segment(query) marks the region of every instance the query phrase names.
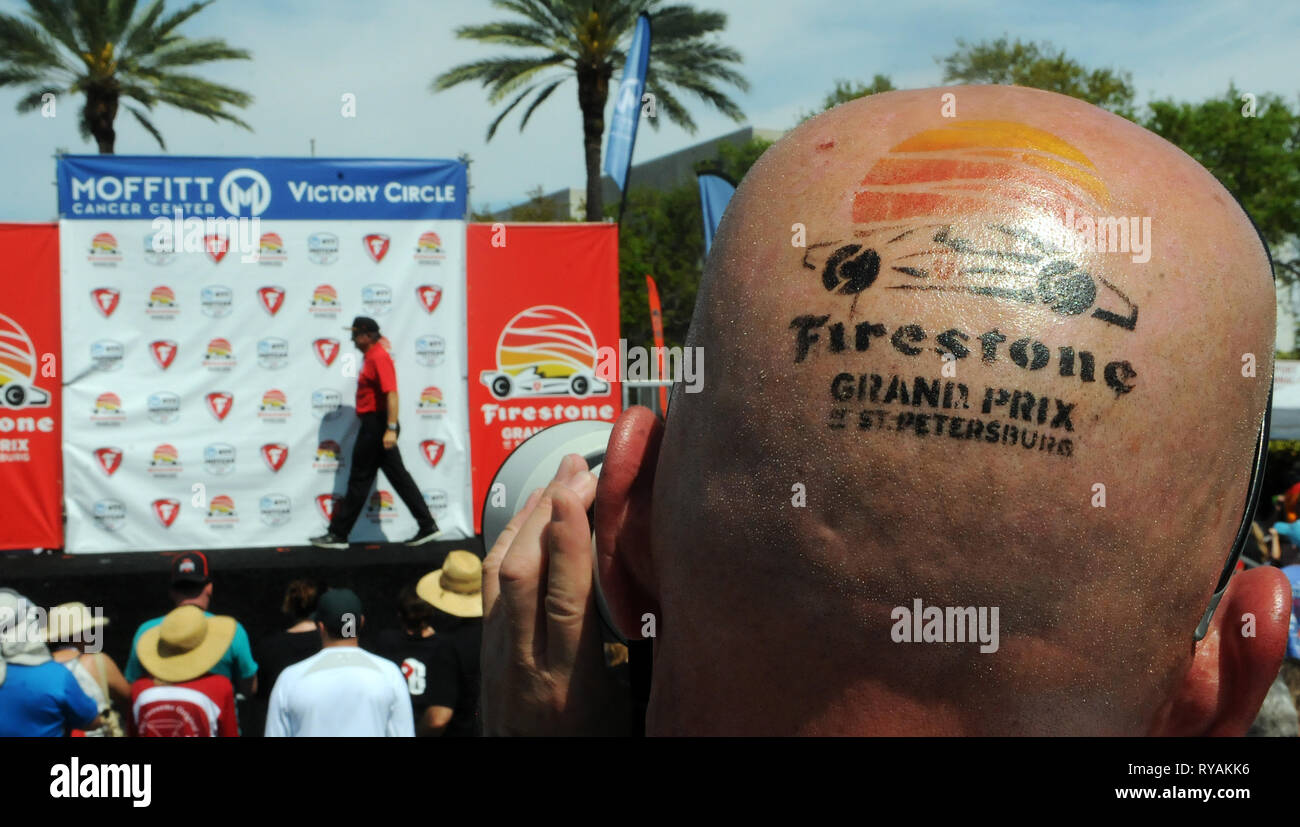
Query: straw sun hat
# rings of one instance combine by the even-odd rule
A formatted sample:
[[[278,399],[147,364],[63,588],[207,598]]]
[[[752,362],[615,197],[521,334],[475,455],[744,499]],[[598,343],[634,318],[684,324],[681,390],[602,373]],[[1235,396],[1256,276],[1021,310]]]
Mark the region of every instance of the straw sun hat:
[[[483,617],[482,593],[482,565],[480,559],[470,551],[454,550],[447,554],[442,568],[434,571],[421,578],[416,587],[417,595],[440,610],[457,617]]]
[[[218,663],[232,642],[237,626],[235,619],[227,616],[207,616],[198,606],[186,605],[177,608],[165,616],[162,622],[143,633],[137,645],[137,655],[144,668],[156,678],[172,683],[186,682],[203,676]]]

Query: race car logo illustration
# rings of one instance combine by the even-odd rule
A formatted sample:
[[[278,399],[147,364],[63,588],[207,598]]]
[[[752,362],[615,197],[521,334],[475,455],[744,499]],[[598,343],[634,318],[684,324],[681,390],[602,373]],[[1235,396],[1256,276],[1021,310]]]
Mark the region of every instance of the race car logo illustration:
[[[180,504],[178,500],[170,498],[161,498],[153,501],[151,507],[160,524],[165,528],[170,528],[180,512]],[[192,561],[186,560],[181,564],[188,563],[193,567]]]
[[[421,285],[416,288],[416,293],[421,305],[427,313],[432,314],[437,308],[442,298],[443,290],[440,285]]]
[[[210,392],[204,397],[209,410],[218,421],[224,420],[233,406],[233,393],[222,391]]]
[[[232,346],[228,339],[217,337],[209,341],[203,360],[203,365],[211,370],[227,372],[237,365]]]
[[[149,348],[151,354],[155,362],[161,370],[165,370],[170,367],[175,359],[177,352],[177,342],[170,340],[156,340],[150,343]]]
[[[422,390],[417,406],[417,414],[423,418],[438,418],[445,414],[447,409],[441,390],[435,386],[428,386]]]
[[[286,366],[288,361],[288,343],[285,339],[274,337],[268,337],[260,340],[257,347],[259,365],[264,368],[271,369],[280,369]]]
[[[97,310],[106,318],[111,316],[118,306],[120,297],[120,291],[114,288],[102,287],[91,290],[92,301]]]
[[[111,233],[101,232],[92,237],[87,256],[89,263],[96,266],[114,266],[122,260],[115,237]]]
[[[263,394],[259,407],[258,416],[264,421],[273,421],[282,422],[288,418],[291,413],[285,393],[278,389],[270,389]]]
[[[446,257],[442,247],[440,237],[434,232],[430,231],[421,234],[417,242],[414,258],[418,263],[429,265],[439,265]]]
[[[148,468],[148,473],[159,476],[169,476],[179,474],[182,470],[179,453],[175,446],[164,442],[155,447]]]
[[[92,509],[92,516],[96,524],[105,531],[115,532],[121,528],[125,520],[126,514],[125,506],[121,501],[114,499],[104,499],[94,503]]]
[[[374,262],[379,263],[387,253],[390,245],[390,237],[384,234],[372,233],[364,236],[362,241],[367,252]]]
[[[209,503],[207,516],[204,522],[213,527],[229,528],[239,521],[234,500],[231,496],[223,494],[212,497]]]
[[[273,472],[279,472],[284,465],[289,455],[289,450],[287,445],[280,443],[269,443],[261,446],[260,452],[268,467]]]
[[[366,518],[373,522],[387,521],[393,519],[397,516],[393,494],[387,490],[377,490],[369,497],[365,513]]]
[[[220,475],[234,471],[236,459],[236,448],[228,443],[213,443],[206,446],[204,450],[204,468],[211,474]]]
[[[123,454],[121,448],[109,447],[102,447],[94,451],[93,454],[104,474],[110,477],[117,471],[121,463]]]
[[[334,263],[338,259],[339,251],[339,244],[338,237],[332,233],[323,232],[311,234],[308,238],[308,259],[316,264],[327,265]]]
[[[285,288],[277,286],[265,286],[258,289],[257,294],[261,305],[268,315],[274,317],[279,311],[284,302]]]
[[[146,314],[153,318],[166,319],[173,317],[180,311],[174,292],[169,286],[159,285],[152,289],[146,305]]]
[[[145,261],[156,266],[164,266],[172,263],[175,259],[174,241],[172,233],[167,232],[149,232],[144,237],[143,241]]]
[[[266,265],[282,265],[288,258],[282,238],[278,234],[269,232],[261,235],[259,243],[258,263]]]
[[[203,287],[200,292],[201,311],[209,317],[218,318],[226,316],[231,312],[233,304],[233,290],[227,286],[217,285],[209,285]]]
[[[534,396],[584,396],[608,393],[609,384],[596,378],[594,373],[598,352],[594,336],[584,321],[570,310],[556,306],[535,306],[516,315],[503,329],[497,344],[497,370],[482,371],[480,381],[498,399]]]
[[[330,318],[336,318],[341,309],[338,299],[337,291],[331,284],[321,284],[314,288],[309,306],[309,312],[315,315]]]
[[[327,338],[319,338],[313,341],[313,350],[321,364],[326,367],[330,367],[337,357],[340,349],[340,343],[338,339]]]
[[[440,336],[431,334],[418,337],[414,342],[416,363],[426,366],[436,366],[442,364],[445,358],[446,348],[445,340]]]
[[[126,420],[120,397],[116,394],[111,392],[104,392],[97,397],[90,417],[91,421],[98,425],[118,426]]]
[[[322,494],[315,497],[314,501],[319,515],[327,522],[331,520],[334,509],[337,503],[342,497],[331,494]]]
[[[291,500],[289,496],[279,493],[271,493],[262,496],[259,501],[259,510],[263,522],[271,526],[283,525],[291,519]]]
[[[393,297],[392,290],[387,284],[376,284],[365,285],[362,290],[362,304],[366,311],[373,315],[382,315],[388,313],[391,309]]]
[[[124,346],[119,342],[112,340],[102,340],[92,344],[90,358],[96,370],[105,371],[111,371],[119,369],[122,365],[124,354]]]
[[[0,408],[48,407],[51,402],[51,394],[35,385],[38,361],[36,351],[30,337],[20,325],[10,317],[0,314]]]
[[[316,389],[312,395],[312,411],[314,416],[323,419],[332,419],[338,416],[342,408],[342,395],[339,391],[331,389]]]
[[[168,424],[179,419],[180,397],[174,392],[156,392],[149,396],[147,402],[147,410],[150,420],[159,424]]]
[[[313,463],[313,468],[318,471],[327,472],[333,472],[338,470],[341,464],[341,447],[337,441],[331,440],[323,440],[318,445]]]
[[[437,467],[444,455],[446,446],[445,442],[431,439],[420,442],[419,445],[421,454],[432,467]]]
[[[204,247],[205,251],[215,264],[219,264],[229,251],[229,241],[227,237],[216,234],[204,235]]]

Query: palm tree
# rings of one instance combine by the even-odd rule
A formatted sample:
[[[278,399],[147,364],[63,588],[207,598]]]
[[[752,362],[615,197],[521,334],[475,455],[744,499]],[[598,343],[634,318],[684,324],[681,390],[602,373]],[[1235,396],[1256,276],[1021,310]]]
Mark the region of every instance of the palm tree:
[[[23,86],[28,90],[16,107],[21,114],[42,107],[47,95],[85,95],[79,125],[82,139],[95,138],[100,154],[112,154],[115,140],[114,122],[123,97],[141,105],[125,107],[165,150],[164,139],[147,114],[160,102],[216,120],[225,120],[251,130],[250,126],[226,110],[227,106],[246,107],[253,101],[250,94],[176,70],[212,61],[251,58],[250,52],[230,47],[221,38],[188,39],[174,30],[212,2],[197,2],[163,18],[164,0],[156,0],[140,15],[133,18],[136,0],[28,0],[27,20],[0,13],[0,86]]]
[[[689,132],[696,132],[696,125],[672,90],[677,89],[693,94],[737,122],[744,120],[739,107],[713,85],[718,79],[746,91],[749,83],[728,65],[742,62],[739,53],[704,36],[726,28],[725,13],[698,10],[686,5],[661,6],[663,0],[493,0],[493,5],[526,19],[460,27],[457,37],[535,50],[525,55],[500,57],[463,64],[436,77],[431,90],[442,91],[466,81],[480,81],[490,92],[487,99],[494,104],[524,87],[488,127],[489,142],[503,119],[532,92],[537,92],[520,121],[521,132],[534,111],[565,81],[576,73],[587,177],[586,220],[599,221],[603,215],[600,169],[605,105],[614,68],[623,66],[626,59],[625,37],[629,39],[641,11],[652,14],[653,36],[645,87],[655,96],[655,110]],[[550,69],[560,70],[536,81],[535,77]],[[648,119],[657,130],[658,117]]]

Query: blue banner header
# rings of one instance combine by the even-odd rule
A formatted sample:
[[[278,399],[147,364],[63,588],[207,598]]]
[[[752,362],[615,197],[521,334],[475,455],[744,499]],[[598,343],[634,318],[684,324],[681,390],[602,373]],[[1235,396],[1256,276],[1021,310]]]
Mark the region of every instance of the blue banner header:
[[[59,216],[66,219],[149,219],[172,216],[179,209],[184,217],[353,220],[364,219],[409,220],[466,218],[467,169],[462,162],[447,160],[407,160],[136,156],[62,156],[58,163]]]

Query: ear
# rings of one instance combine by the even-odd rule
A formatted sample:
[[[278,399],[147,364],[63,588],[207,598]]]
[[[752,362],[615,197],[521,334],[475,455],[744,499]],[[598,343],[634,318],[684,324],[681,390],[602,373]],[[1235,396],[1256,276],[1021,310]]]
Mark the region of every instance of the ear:
[[[663,424],[648,407],[634,406],[624,411],[615,424],[608,443],[599,479],[594,507],[598,574],[600,585],[615,624],[630,639],[639,639],[643,613],[659,613],[658,591],[651,553],[652,507],[654,480],[663,433]]]
[[[1290,582],[1284,573],[1273,567],[1263,566],[1234,575],[1203,639],[1197,643],[1191,664],[1181,683],[1157,715],[1150,734],[1164,736],[1243,736],[1254,720],[1279,669],[1285,650],[1291,610]]]

